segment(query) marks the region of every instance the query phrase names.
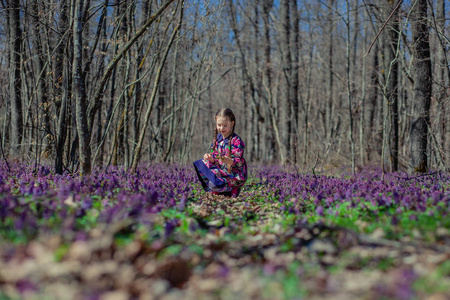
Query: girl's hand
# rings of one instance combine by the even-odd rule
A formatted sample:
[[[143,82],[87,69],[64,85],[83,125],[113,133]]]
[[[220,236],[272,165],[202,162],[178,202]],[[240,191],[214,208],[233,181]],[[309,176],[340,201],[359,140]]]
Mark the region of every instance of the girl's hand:
[[[210,162],[210,163],[214,163],[214,159],[211,154],[204,154],[203,160],[204,159]]]
[[[221,161],[226,164],[230,166],[232,165],[234,161],[232,161],[234,160],[228,157],[224,156],[222,158],[221,156]]]

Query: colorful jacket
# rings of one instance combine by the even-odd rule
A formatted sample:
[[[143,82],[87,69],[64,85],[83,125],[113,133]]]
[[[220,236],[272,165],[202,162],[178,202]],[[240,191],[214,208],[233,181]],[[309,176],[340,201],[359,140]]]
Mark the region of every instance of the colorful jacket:
[[[214,163],[204,160],[205,165],[215,173],[219,177],[225,179],[229,187],[242,187],[247,179],[247,165],[244,156],[244,151],[245,145],[241,138],[234,132],[231,138],[231,156],[229,156],[229,145],[230,139],[228,138],[224,139],[220,132],[217,137],[215,150],[211,153],[214,159]],[[228,165],[222,162],[217,157],[221,156],[227,156],[233,159],[233,163],[231,166],[231,170],[228,170]]]

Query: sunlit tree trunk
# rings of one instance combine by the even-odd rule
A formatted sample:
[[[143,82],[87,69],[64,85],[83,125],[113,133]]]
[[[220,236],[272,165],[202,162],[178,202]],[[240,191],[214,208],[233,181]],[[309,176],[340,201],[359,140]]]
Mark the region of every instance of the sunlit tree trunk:
[[[448,60],[446,56],[445,35],[445,24],[446,20],[445,16],[446,12],[446,1],[437,1],[436,12],[436,29],[439,43],[437,57],[438,61],[437,72],[438,94],[437,94],[439,117],[438,128],[439,142],[437,146],[444,170],[448,161],[450,161],[450,151],[448,148],[446,139],[448,115],[447,114],[447,106],[449,102],[448,86],[449,82],[450,68]]]
[[[274,1],[272,0],[264,0],[263,5],[264,36],[264,63],[265,61],[264,76],[265,77],[264,84],[266,102],[268,105],[268,111],[270,122],[272,129],[272,133],[273,137],[270,142],[273,145],[277,145],[278,151],[279,156],[282,162],[286,162],[285,151],[285,146],[282,141],[282,139],[278,125],[276,114],[277,107],[274,104],[274,93],[273,74],[272,59],[271,55],[272,51],[270,28],[270,13],[273,7]]]
[[[297,160],[298,145],[300,139],[299,124],[300,107],[299,102],[300,83],[299,79],[300,59],[301,44],[300,41],[300,13],[298,10],[298,6],[297,1],[292,1],[293,30],[292,31],[293,38],[292,39],[293,43],[292,62],[292,112],[293,114],[292,129],[293,134],[292,149],[293,160],[295,164]],[[307,114],[307,108],[304,113]],[[308,132],[305,132],[306,137]],[[306,143],[304,146],[306,147]]]

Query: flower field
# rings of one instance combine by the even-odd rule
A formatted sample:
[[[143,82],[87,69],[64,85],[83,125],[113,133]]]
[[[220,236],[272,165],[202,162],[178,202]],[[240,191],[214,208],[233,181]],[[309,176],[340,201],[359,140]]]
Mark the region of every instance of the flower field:
[[[55,175],[51,168],[17,163],[13,165],[0,164],[0,299],[330,299],[450,299],[450,177],[448,173],[432,173],[421,176],[410,176],[399,173],[382,175],[379,170],[367,168],[354,176],[348,174],[326,175],[299,174],[296,170],[277,167],[250,167],[250,179],[237,199],[203,193],[191,166],[142,165],[133,175],[119,168],[93,172],[91,176]]]

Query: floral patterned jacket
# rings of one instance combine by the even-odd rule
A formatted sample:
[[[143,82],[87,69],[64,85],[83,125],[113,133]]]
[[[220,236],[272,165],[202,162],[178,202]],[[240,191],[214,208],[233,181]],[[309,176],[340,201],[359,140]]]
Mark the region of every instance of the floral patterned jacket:
[[[245,145],[241,138],[235,133],[229,138],[224,139],[220,132],[217,137],[215,150],[211,153],[214,159],[214,163],[205,160],[205,165],[210,169],[218,176],[226,180],[228,185],[232,187],[242,187],[247,179],[247,165],[244,156],[244,151]],[[231,170],[228,169],[228,165],[218,158],[222,156],[227,156],[233,159],[233,162],[231,166]],[[231,157],[229,154],[229,145],[231,139]]]

